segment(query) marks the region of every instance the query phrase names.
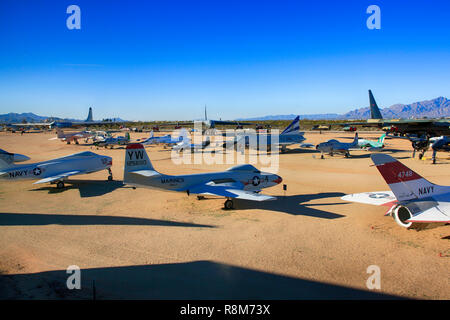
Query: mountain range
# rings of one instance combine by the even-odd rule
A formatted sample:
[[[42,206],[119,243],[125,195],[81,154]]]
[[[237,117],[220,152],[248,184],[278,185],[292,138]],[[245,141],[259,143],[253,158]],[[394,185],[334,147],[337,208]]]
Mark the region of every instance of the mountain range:
[[[395,104],[386,108],[380,108],[383,118],[388,119],[395,119],[426,118],[435,118],[450,117],[450,100],[444,97],[439,97],[434,99],[408,104]],[[370,118],[370,108],[368,107],[353,110],[343,114],[330,113],[322,114],[306,114],[300,115],[300,119],[317,120],[347,120],[354,119],[361,120]],[[258,117],[235,119],[242,121],[271,120],[289,120],[293,119],[298,115],[294,114],[290,114],[286,115],[270,115]]]
[[[395,104],[386,108],[380,108],[383,118],[388,119],[395,119],[426,118],[437,118],[450,117],[450,100],[444,97],[439,97],[434,99],[408,104]],[[370,118],[370,111],[369,107],[352,110],[344,114],[329,113],[321,114],[306,114],[300,115],[300,120],[346,120],[355,119],[360,120]],[[0,115],[0,123],[40,122],[43,122],[51,117],[40,116],[33,113],[8,113]],[[240,121],[285,120],[293,120],[298,114],[288,114],[286,115],[271,115],[256,117],[234,119]],[[57,121],[61,120],[68,121],[81,121],[73,119],[63,119],[55,117],[50,118]],[[124,121],[121,119],[115,119],[118,121]]]

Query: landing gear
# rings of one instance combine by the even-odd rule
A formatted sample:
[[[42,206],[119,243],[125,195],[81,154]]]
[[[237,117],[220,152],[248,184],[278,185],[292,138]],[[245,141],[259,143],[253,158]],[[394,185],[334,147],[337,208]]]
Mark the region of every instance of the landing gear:
[[[58,181],[56,185],[57,187],[57,189],[63,189],[64,187],[64,182],[62,181]]]
[[[75,140],[75,144],[79,145],[77,144],[79,144],[78,140]]]
[[[235,209],[234,208],[234,204],[233,200],[229,199],[227,199],[224,204],[224,208],[227,210]]]
[[[349,152],[346,152],[345,154],[345,158],[349,158],[350,156]]]
[[[324,155],[322,153],[320,158],[323,159],[324,159]]]
[[[108,177],[108,181],[112,181],[113,179],[112,172],[110,168],[108,168],[108,173],[109,173]]]
[[[197,196],[197,199],[199,200],[203,200],[206,198],[203,196]]]
[[[70,141],[67,141],[67,144],[70,144]]]

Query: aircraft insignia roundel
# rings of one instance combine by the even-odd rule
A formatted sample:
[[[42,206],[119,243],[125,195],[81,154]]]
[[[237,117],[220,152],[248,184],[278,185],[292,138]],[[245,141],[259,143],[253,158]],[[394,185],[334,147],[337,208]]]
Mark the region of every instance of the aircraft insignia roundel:
[[[36,175],[40,175],[42,171],[41,170],[40,168],[37,168],[33,169],[33,174]]]
[[[258,186],[260,183],[260,178],[258,176],[254,176],[252,180],[252,184],[255,186]]]

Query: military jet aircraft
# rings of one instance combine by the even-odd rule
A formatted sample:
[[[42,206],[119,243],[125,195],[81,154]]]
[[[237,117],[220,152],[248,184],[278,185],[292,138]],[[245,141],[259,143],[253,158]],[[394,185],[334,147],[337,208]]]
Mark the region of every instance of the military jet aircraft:
[[[202,150],[203,150],[209,146],[210,146],[211,142],[210,140],[210,136],[206,136],[206,140],[201,142],[203,143],[196,144],[192,144],[190,138],[186,135],[184,139],[180,142],[177,144],[173,146],[172,150],[179,152],[187,151],[188,150],[192,152],[196,152]]]
[[[265,150],[269,151],[273,146],[282,148],[281,149],[281,153],[284,153],[289,145],[299,144],[300,147],[313,147],[313,145],[307,144],[302,144],[302,142],[306,140],[304,137],[304,132],[300,132],[299,116],[297,116],[275,139],[274,134],[256,134],[248,133],[238,134],[234,140],[228,141],[223,144],[223,148],[228,148],[231,146],[235,147],[239,143],[245,143],[245,147],[253,147],[252,145],[253,141],[255,145],[254,147],[258,150]],[[276,146],[274,142],[272,142],[278,140]]]
[[[386,133],[385,133],[376,141],[375,141],[364,139],[358,139],[358,146],[361,148],[370,149],[368,150],[380,149],[384,148],[384,142],[386,135]]]
[[[209,195],[215,195],[228,198],[223,205],[227,209],[231,209],[234,207],[233,198],[243,199],[257,201],[274,200],[276,197],[260,194],[261,189],[277,185],[283,181],[281,177],[275,174],[262,172],[251,165],[247,164],[234,166],[225,171],[207,173],[183,175],[167,175],[157,172],[154,168],[142,144],[128,144],[125,154],[124,183],[137,187],[142,187],[155,188],[173,191],[180,191],[188,194]]]
[[[369,192],[347,195],[341,198],[346,201],[357,202],[367,204],[389,206],[390,208],[385,215],[389,215],[393,217],[397,224],[403,227],[420,229],[425,227],[430,224],[436,225],[450,223],[450,186],[444,186],[436,185],[428,181],[389,155],[381,154],[374,154],[370,157],[392,191],[373,192]]]
[[[33,184],[49,183],[55,183],[58,189],[64,188],[64,180],[73,175],[86,174],[102,170],[108,170],[109,173],[108,180],[112,180],[112,173],[110,168],[112,164],[112,158],[107,156],[99,155],[88,151],[75,154],[42,162],[27,164],[15,165],[14,162],[25,161],[25,156],[8,153],[2,150],[0,151],[0,179],[13,180],[19,180],[28,179],[33,180],[40,179]]]
[[[338,140],[334,139],[329,140],[325,142],[319,143],[316,147],[317,150],[321,152],[321,159],[325,158],[324,157],[324,153],[326,153],[332,156],[336,153],[343,153],[347,159],[350,155],[349,150],[352,149],[358,148],[358,133],[356,133],[353,142],[349,143],[347,143],[339,142]]]
[[[155,137],[152,130],[150,136],[150,137],[144,140],[138,142],[144,145],[158,144],[162,144],[172,146],[180,143],[187,138],[188,135],[186,130],[182,129],[179,133],[179,134],[178,138],[173,138],[170,134],[159,137]]]
[[[444,151],[449,152],[450,150],[450,137],[448,136],[443,136],[434,140],[431,146],[431,147],[433,151],[432,157],[433,163],[434,165],[436,162],[436,153],[439,151]]]
[[[96,147],[106,147],[104,148],[110,147],[111,149],[115,146],[120,146],[127,145],[130,141],[130,136],[129,132],[125,132],[125,136],[119,136],[115,137],[109,136],[103,139],[98,140],[93,143]]]
[[[84,139],[87,141],[95,136],[95,132],[87,131],[76,132],[68,133],[63,132],[60,128],[55,129],[57,133],[57,137],[49,139],[49,140],[60,139],[61,141],[65,141],[68,145],[72,142],[76,143],[74,144],[79,144],[79,139]]]

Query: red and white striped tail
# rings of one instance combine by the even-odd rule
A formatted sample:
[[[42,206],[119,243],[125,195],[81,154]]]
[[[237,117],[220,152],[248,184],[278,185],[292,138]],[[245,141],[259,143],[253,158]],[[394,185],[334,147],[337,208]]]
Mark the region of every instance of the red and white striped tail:
[[[434,184],[425,179],[415,172],[391,156],[383,154],[374,154],[370,157],[396,197],[398,201],[427,198],[439,193],[441,187]]]

